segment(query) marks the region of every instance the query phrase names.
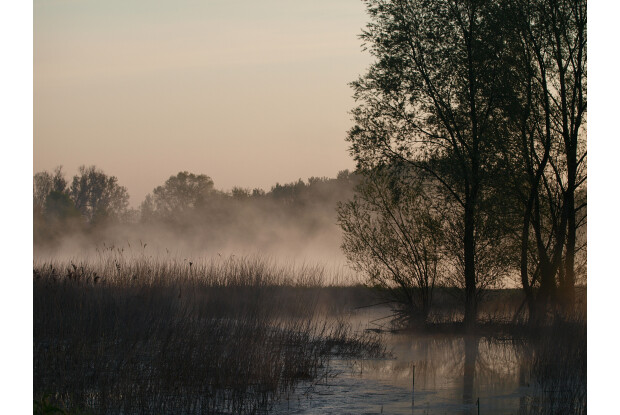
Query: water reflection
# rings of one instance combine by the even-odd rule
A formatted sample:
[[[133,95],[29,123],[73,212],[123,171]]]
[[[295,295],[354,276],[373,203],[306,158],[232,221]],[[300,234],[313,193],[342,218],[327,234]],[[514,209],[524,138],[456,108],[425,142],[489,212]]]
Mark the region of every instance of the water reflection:
[[[463,336],[400,334],[385,334],[389,349],[393,350],[393,358],[381,360],[349,361],[338,361],[331,364],[337,375],[327,384],[310,385],[312,399],[298,400],[296,408],[287,408],[290,413],[367,413],[420,414],[447,413],[476,414],[478,410],[476,402],[480,400],[480,413],[509,414],[519,412],[527,402],[521,398],[529,393],[527,376],[512,343],[475,336]]]
[[[478,354],[478,346],[479,338],[471,336],[466,336],[464,339],[464,358],[463,381],[463,404],[470,405],[474,403],[474,385],[476,362]],[[470,413],[468,410],[463,413]]]
[[[548,389],[562,391],[566,389],[566,385],[553,372],[545,385],[541,384],[539,377],[532,369],[534,361],[550,362],[554,360],[541,353],[545,350],[556,350],[548,347],[543,349],[535,342],[516,341],[506,338],[418,333],[394,334],[386,332],[382,334],[392,358],[378,360],[332,361],[329,366],[333,376],[324,383],[303,385],[298,391],[297,396],[284,406],[275,408],[275,413],[320,414],[324,413],[389,414],[478,414],[507,414],[548,413],[549,402],[567,402],[571,397],[555,393],[549,398],[544,391]],[[579,398],[570,408],[584,408],[581,412],[560,410],[555,413],[585,413],[585,373],[575,372],[574,377],[583,384],[583,398]],[[365,316],[357,315],[350,320],[354,327],[356,322],[362,322]],[[562,378],[572,378],[562,371]],[[579,390],[571,386],[570,391]],[[581,357],[577,356],[573,360],[578,361]]]

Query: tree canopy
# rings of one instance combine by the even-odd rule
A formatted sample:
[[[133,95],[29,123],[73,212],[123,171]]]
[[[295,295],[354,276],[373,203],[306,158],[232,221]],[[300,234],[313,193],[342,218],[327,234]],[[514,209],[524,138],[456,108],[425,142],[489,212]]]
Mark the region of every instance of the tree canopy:
[[[126,188],[118,184],[118,179],[114,176],[108,176],[101,170],[93,166],[88,167],[80,165],[78,173],[73,178],[69,193],[76,207],[87,221],[91,223],[111,219],[119,218],[127,209],[129,205],[129,195]]]
[[[585,1],[541,0],[514,0],[503,2],[488,0],[366,0],[369,22],[361,37],[374,60],[368,71],[352,84],[357,105],[352,112],[355,124],[349,132],[350,151],[362,172],[372,176],[378,167],[406,164],[436,182],[434,198],[442,198],[451,215],[452,248],[465,295],[464,323],[471,325],[476,321],[478,294],[486,281],[497,281],[500,273],[521,268],[523,288],[528,295],[537,290],[544,308],[557,282],[564,287],[570,302],[575,281],[574,264],[578,226],[585,203],[577,198],[586,194],[578,189],[585,184],[586,56],[586,24]],[[408,231],[413,234],[419,231],[414,227]]]
[[[142,205],[142,209],[143,215],[155,215],[162,218],[170,218],[181,215],[197,208],[204,206],[208,199],[214,192],[214,184],[211,178],[203,174],[196,174],[183,171],[175,175],[169,177],[164,184],[155,188]]]

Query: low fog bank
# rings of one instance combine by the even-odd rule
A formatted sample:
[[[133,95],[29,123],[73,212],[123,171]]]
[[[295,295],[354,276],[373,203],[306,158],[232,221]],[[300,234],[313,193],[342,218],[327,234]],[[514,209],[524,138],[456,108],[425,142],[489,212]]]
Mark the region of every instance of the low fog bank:
[[[202,226],[182,231],[163,226],[137,224],[133,225],[115,225],[90,233],[74,233],[58,237],[53,244],[34,244],[34,258],[71,258],[92,256],[109,248],[117,249],[126,254],[143,254],[156,257],[165,256],[191,258],[245,256],[261,256],[289,261],[304,262],[317,262],[329,264],[340,264],[346,261],[340,250],[341,235],[338,227],[334,225],[308,232],[293,225],[264,224],[254,223],[252,228],[240,228],[240,224],[234,222],[215,226]]]
[[[69,187],[60,168],[52,173],[44,172],[35,174],[34,208],[34,261],[93,258],[110,250],[126,256],[141,255],[157,258],[177,258],[196,261],[202,259],[253,256],[261,256],[282,263],[319,263],[330,269],[346,269],[346,260],[341,250],[342,234],[337,222],[336,204],[352,197],[358,177],[346,171],[340,172],[336,179],[315,178],[282,185],[277,184],[269,191],[235,188],[230,192],[217,191],[209,176],[180,172],[153,191],[137,209],[130,209],[126,204],[127,190],[95,167],[82,168]]]

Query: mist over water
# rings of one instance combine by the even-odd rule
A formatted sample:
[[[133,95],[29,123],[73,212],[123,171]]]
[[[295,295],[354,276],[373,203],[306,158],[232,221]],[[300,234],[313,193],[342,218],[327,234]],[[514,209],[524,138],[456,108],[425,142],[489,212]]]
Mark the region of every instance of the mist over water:
[[[355,184],[354,177],[345,172],[339,179],[313,178],[307,181],[274,186],[268,194],[237,189],[230,194],[208,188],[202,196],[198,191],[188,196],[186,189],[174,188],[176,192],[151,202],[148,198],[137,212],[97,222],[96,218],[87,224],[80,217],[58,220],[46,209],[37,217],[35,211],[35,236],[34,253],[35,261],[90,260],[111,253],[128,258],[146,257],[160,261],[176,260],[196,262],[238,257],[260,257],[273,263],[288,266],[292,264],[320,266],[325,269],[325,283],[333,283],[333,277],[346,284],[361,283],[361,278],[349,268],[341,249],[342,233],[337,223],[336,204],[351,197]]]
[[[253,229],[239,229],[239,225],[232,223],[218,228],[177,230],[164,227],[134,224],[122,225],[115,225],[93,234],[78,234],[63,236],[53,245],[34,246],[35,258],[50,257],[62,258],[94,254],[99,249],[110,247],[118,248],[125,252],[144,253],[155,256],[165,255],[184,256],[192,258],[235,255],[240,256],[257,255],[297,261],[340,264],[345,264],[345,258],[340,250],[341,236],[337,225],[327,226],[312,233],[308,233],[301,229],[272,224],[266,225],[258,225]],[[258,226],[266,226],[263,232]]]

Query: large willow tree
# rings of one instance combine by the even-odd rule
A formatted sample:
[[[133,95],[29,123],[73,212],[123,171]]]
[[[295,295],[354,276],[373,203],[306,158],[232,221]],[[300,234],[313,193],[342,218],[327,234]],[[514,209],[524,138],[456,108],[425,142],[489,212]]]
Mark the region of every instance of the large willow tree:
[[[507,109],[511,122],[507,148],[514,161],[508,165],[516,178],[523,177],[517,187],[520,192],[522,225],[520,271],[522,284],[530,307],[530,317],[544,312],[550,300],[571,307],[575,300],[576,267],[575,259],[585,248],[585,234],[579,230],[585,225],[586,215],[587,152],[586,146],[587,96],[587,17],[585,0],[515,0],[506,4],[507,27],[511,30],[511,60],[505,64],[515,76],[511,79],[509,91],[512,102]],[[532,239],[533,249],[528,248]]]
[[[479,263],[475,255],[484,237],[484,229],[489,218],[482,208],[490,194],[489,178],[493,173],[499,128],[504,120],[501,86],[497,81],[504,71],[505,38],[497,2],[450,0],[412,1],[398,0],[392,1],[370,0],[366,4],[371,21],[361,36],[375,61],[364,76],[352,84],[359,106],[353,110],[355,125],[348,135],[352,153],[361,169],[371,169],[378,165],[399,161],[407,163],[429,174],[442,185],[460,217],[461,240],[459,257],[462,267],[465,296],[464,322],[468,327],[476,322]]]
[[[366,0],[370,21],[361,37],[375,60],[366,73],[352,84],[358,105],[353,111],[355,125],[349,132],[350,149],[361,171],[372,171],[381,166],[404,162],[441,185],[441,197],[459,219],[452,226],[460,239],[455,249],[465,295],[464,323],[468,326],[475,324],[480,290],[491,272],[497,275],[496,257],[501,265],[511,258],[511,266],[506,271],[520,272],[522,284],[530,305],[530,314],[544,311],[550,300],[562,298],[570,304],[574,301],[575,257],[580,251],[579,228],[585,221],[586,152],[585,147],[586,100],[586,5],[584,0]]]

